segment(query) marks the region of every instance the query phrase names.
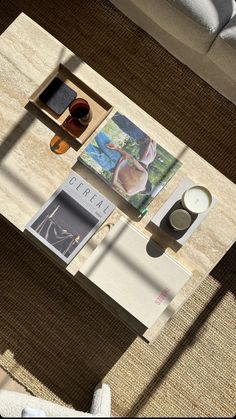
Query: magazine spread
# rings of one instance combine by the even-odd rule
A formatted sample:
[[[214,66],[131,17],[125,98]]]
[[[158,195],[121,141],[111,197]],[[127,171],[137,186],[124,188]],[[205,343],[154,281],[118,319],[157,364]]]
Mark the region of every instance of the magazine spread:
[[[117,112],[113,116],[108,118],[102,128],[95,131],[91,137],[91,141],[78,158],[83,163],[101,178],[113,189],[126,199],[132,206],[141,211],[145,208],[167,183],[181,166],[183,164],[157,143],[125,116]]]
[[[52,251],[58,255],[64,262],[69,263],[98,229],[113,211],[115,207],[110,201],[101,194],[76,172],[72,171],[70,175],[51,197],[27,224],[26,229],[36,237]]]

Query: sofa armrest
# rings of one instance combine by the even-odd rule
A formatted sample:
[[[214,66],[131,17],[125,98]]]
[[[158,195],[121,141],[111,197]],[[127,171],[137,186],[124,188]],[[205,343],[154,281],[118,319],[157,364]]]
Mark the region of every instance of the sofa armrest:
[[[0,416],[5,417],[21,417],[23,409],[28,408],[34,409],[41,410],[45,412],[46,417],[90,417],[94,416],[89,413],[80,412],[70,408],[59,405],[55,403],[32,396],[28,394],[13,392],[15,391],[0,390]]]
[[[215,64],[235,82],[236,80],[236,13],[228,23],[223,29],[218,36],[214,42],[208,53],[208,56],[213,63]]]
[[[90,412],[91,414],[96,415],[100,415],[103,417],[110,417],[111,415],[111,395],[110,386],[106,384],[102,383],[99,383],[96,387],[95,389],[91,407]]]
[[[125,14],[138,25],[148,32],[148,28],[143,26],[143,19],[149,19],[152,25],[154,23],[169,34],[185,45],[200,53],[205,54],[209,49],[212,43],[222,29],[229,21],[235,10],[235,1],[233,0],[150,0],[110,0],[117,8]]]

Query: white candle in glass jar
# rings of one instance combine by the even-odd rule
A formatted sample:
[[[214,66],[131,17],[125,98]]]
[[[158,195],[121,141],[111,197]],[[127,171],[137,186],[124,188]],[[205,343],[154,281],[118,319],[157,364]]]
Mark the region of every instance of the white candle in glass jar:
[[[196,185],[187,190],[183,195],[181,201],[184,208],[193,213],[198,214],[205,212],[210,206],[212,202],[212,196],[209,190],[206,188],[202,186]]]

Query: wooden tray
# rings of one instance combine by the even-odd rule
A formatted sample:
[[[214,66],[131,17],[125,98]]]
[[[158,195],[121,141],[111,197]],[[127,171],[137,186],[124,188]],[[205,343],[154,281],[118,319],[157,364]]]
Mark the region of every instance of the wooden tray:
[[[93,90],[72,73],[61,63],[43,82],[34,92],[28,100],[32,103],[60,127],[69,114],[68,108],[59,116],[46,106],[39,98],[40,95],[56,76],[77,92],[77,97],[81,97],[87,100],[90,106],[92,113],[92,119],[87,127],[81,127],[81,134],[75,139],[82,145],[86,140],[107,116],[112,111],[112,106]]]

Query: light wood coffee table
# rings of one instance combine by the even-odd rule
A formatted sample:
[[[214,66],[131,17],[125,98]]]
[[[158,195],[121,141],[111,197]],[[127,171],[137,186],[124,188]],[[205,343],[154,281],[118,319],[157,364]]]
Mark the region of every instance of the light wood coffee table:
[[[165,252],[194,274],[151,328],[146,330],[142,337],[148,341],[154,340],[171,317],[196,289],[233,243],[236,237],[235,213],[236,209],[236,186],[135,104],[54,38],[25,15],[21,14],[3,34],[0,39],[0,81],[1,89],[0,158],[0,213],[21,232],[31,217],[62,183],[72,168],[77,170],[119,206],[107,221],[107,225],[113,224],[123,215],[130,219],[132,224],[146,236],[152,236],[167,251]],[[54,133],[50,128],[48,121],[39,113],[25,108],[31,95],[37,88],[60,63],[61,63],[95,91],[114,107],[121,110],[129,118],[171,153],[182,161],[182,166],[164,189],[151,204],[147,215],[141,219],[137,219],[135,211],[131,209],[113,192],[86,170],[76,163],[78,152],[72,148],[64,155],[58,156],[50,151],[49,143]],[[176,249],[173,242],[164,235],[158,229],[151,231],[145,228],[156,211],[160,208],[180,182],[186,175],[195,182],[207,186],[218,201],[206,218],[181,249]],[[91,286],[79,272],[81,265],[104,236],[108,228],[101,229],[66,268],[61,266],[78,282],[78,294],[82,286],[122,320],[127,321],[122,308],[115,309],[97,289]],[[128,321],[129,327],[135,330],[135,323]],[[47,257],[54,258],[50,252]],[[43,247],[42,252],[48,251]]]

